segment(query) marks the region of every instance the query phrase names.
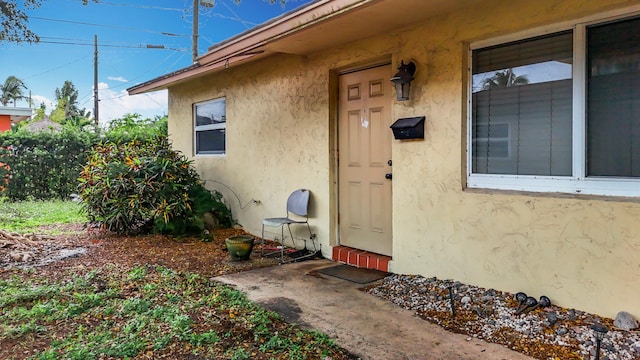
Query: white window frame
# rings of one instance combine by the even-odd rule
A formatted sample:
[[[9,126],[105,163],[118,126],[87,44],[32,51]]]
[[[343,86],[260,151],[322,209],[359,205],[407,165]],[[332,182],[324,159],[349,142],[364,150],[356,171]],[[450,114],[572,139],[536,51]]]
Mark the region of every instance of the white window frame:
[[[570,22],[566,22],[488,40],[471,43],[468,50],[467,84],[467,187],[471,188],[553,193],[565,193],[629,197],[640,197],[640,179],[586,176],[586,27],[613,21],[640,16],[640,6],[633,7],[608,12]],[[485,174],[472,173],[472,144],[473,139],[472,118],[472,55],[474,50],[539,36],[557,33],[569,30],[573,30],[573,67],[572,72],[573,88],[572,117],[572,176],[552,176]]]
[[[198,126],[196,122],[197,112],[197,107],[203,105],[223,101],[225,102],[225,120],[226,118],[226,96],[199,102],[193,104],[192,108],[193,118],[193,151],[195,156],[222,156],[226,155],[226,119],[224,123],[202,125]],[[225,149],[220,152],[198,152],[197,148],[197,136],[198,132],[208,131],[209,130],[225,130]]]

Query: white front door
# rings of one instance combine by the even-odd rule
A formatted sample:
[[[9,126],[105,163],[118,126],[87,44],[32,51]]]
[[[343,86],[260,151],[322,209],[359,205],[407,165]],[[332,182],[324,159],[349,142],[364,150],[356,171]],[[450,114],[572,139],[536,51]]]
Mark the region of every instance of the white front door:
[[[387,65],[341,75],[339,83],[339,116],[338,141],[339,151],[338,166],[339,188],[339,238],[342,245],[390,256],[392,251],[391,210],[391,180],[386,178],[386,174],[391,174],[391,154],[392,132],[390,126],[392,122],[390,109],[392,102],[392,85],[389,79],[392,69]]]

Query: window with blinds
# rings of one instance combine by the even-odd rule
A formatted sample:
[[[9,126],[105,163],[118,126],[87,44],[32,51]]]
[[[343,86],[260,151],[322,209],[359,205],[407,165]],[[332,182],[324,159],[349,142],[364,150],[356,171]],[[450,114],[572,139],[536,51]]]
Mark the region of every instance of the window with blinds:
[[[640,16],[625,16],[622,11],[618,20],[612,20],[609,16],[599,23],[590,19],[588,23],[575,23],[570,30],[487,47],[471,47],[471,62],[468,176],[467,183],[468,187],[547,192],[563,192],[623,196],[640,196]]]
[[[572,88],[571,69],[573,44],[571,32],[567,32],[474,51],[473,58],[472,161],[473,172],[491,174],[571,176],[572,129]],[[505,123],[508,130],[508,141],[504,141]]]

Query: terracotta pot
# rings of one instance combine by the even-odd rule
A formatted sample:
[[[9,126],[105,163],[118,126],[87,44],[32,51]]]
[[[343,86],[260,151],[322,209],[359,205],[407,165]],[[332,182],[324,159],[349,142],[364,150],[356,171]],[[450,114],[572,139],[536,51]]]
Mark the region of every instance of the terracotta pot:
[[[254,237],[247,235],[239,235],[227,238],[225,241],[228,251],[231,257],[232,261],[239,261],[248,260],[250,256],[254,243]]]

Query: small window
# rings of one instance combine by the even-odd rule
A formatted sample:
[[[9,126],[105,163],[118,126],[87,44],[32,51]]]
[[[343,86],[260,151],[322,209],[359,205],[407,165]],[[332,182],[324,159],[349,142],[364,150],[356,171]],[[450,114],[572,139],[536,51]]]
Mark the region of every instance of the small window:
[[[221,98],[200,103],[194,104],[194,132],[195,154],[225,154],[226,150],[226,102],[225,98]]]

